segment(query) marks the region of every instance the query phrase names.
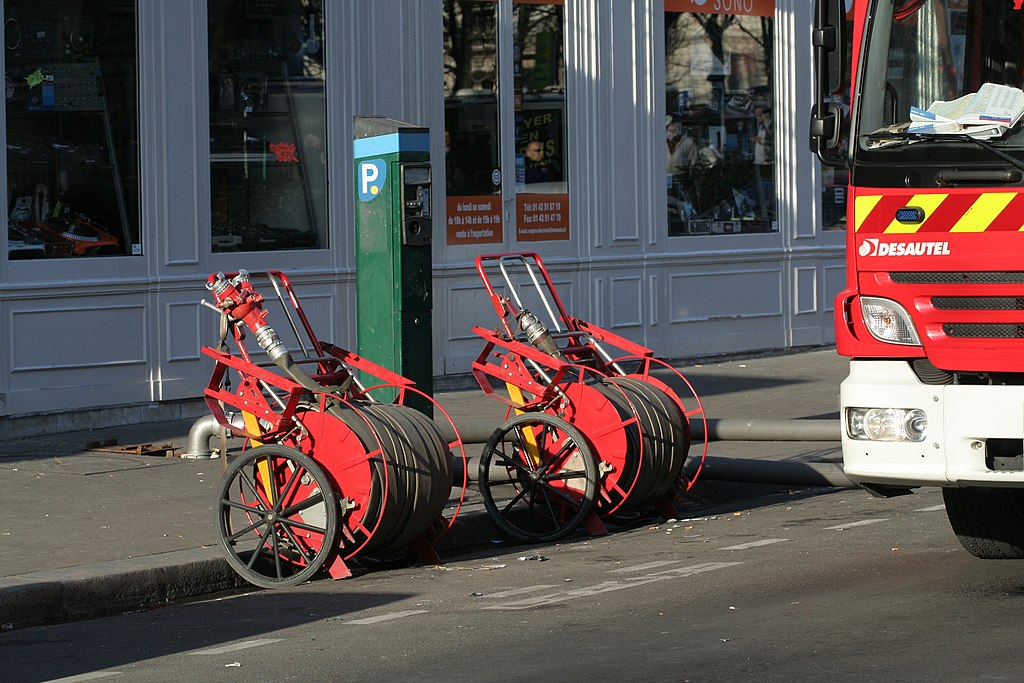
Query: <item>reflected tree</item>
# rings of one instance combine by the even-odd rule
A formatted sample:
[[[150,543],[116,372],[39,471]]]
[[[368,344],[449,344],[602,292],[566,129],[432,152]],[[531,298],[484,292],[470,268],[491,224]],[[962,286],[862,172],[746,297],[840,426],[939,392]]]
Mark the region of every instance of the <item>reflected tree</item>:
[[[496,28],[495,13],[496,3],[461,0],[444,0],[443,11],[443,24],[446,44],[444,70],[445,93],[449,95],[463,89],[485,87],[487,79],[493,81],[496,70]]]

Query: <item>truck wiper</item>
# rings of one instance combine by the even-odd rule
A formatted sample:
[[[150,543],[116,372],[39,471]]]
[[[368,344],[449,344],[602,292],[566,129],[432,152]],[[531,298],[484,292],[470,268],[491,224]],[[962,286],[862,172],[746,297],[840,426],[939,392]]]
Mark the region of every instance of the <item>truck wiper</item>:
[[[868,141],[877,142],[876,148],[912,143],[917,141],[942,142],[954,141],[959,142],[968,142],[982,148],[1024,172],[1024,162],[983,139],[973,137],[966,134],[952,134],[920,133],[892,130],[880,130],[866,136]]]

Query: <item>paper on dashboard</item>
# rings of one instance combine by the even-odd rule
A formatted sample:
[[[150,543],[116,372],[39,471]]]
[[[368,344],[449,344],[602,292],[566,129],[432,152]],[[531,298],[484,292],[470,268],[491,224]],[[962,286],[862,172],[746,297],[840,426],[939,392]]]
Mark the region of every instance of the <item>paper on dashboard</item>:
[[[1024,91],[1015,87],[989,83],[985,83],[979,91],[950,101],[933,101],[927,110],[916,107],[910,107],[911,123],[907,131],[912,133],[965,134],[980,138],[999,136],[1018,122],[1024,114]]]

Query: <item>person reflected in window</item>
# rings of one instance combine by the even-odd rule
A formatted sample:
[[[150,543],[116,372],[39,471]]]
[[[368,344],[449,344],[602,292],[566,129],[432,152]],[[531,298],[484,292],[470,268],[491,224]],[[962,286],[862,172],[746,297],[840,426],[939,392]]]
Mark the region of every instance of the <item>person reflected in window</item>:
[[[724,160],[722,152],[717,148],[711,145],[708,141],[703,138],[699,138],[696,146],[698,149],[697,156],[700,167],[705,169],[712,168],[719,166]]]
[[[468,183],[465,172],[462,167],[461,161],[452,149],[451,133],[447,128],[444,132],[445,155],[446,163],[445,171],[446,185],[446,192],[453,195],[466,194],[465,190]]]
[[[773,171],[774,167],[773,138],[773,126],[771,110],[764,106],[757,106],[754,111],[756,136],[751,137],[755,144],[754,151],[754,166],[758,199],[759,217],[766,222],[772,220],[774,215],[774,188]]]
[[[752,138],[755,144],[754,151],[754,163],[759,166],[770,166],[773,162],[772,136],[773,132],[772,116],[770,108],[758,106],[754,111],[756,135]]]
[[[684,129],[680,122],[674,121],[669,121],[666,128],[667,155],[666,160],[668,173],[673,176],[688,172],[698,159],[698,148],[695,142]]]
[[[553,159],[547,158],[543,142],[539,140],[531,140],[524,149],[526,165],[525,180],[527,184],[534,183],[553,182],[561,179],[557,165]]]
[[[696,168],[699,156],[699,150],[696,142],[683,127],[681,123],[668,117],[666,123],[666,173],[669,178],[668,197],[670,225],[680,220],[685,223],[696,217],[699,201],[692,173]],[[674,228],[677,234],[682,234],[684,228]]]

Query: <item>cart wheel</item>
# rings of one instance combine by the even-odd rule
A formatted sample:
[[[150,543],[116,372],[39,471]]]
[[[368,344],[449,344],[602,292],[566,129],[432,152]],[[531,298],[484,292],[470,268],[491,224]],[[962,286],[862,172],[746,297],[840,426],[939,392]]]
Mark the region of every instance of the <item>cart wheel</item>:
[[[544,413],[525,413],[508,420],[491,435],[480,458],[478,483],[486,509],[498,527],[513,537],[528,541],[550,541],[562,538],[577,528],[591,509],[596,492],[597,468],[590,449],[580,431],[560,418]],[[500,468],[504,468],[507,477],[501,475]]]
[[[246,580],[265,589],[295,585],[312,578],[335,548],[338,518],[338,505],[329,479],[321,467],[303,453],[281,445],[271,444],[254,448],[238,455],[225,473],[220,491],[216,522],[221,545],[231,566]]]

